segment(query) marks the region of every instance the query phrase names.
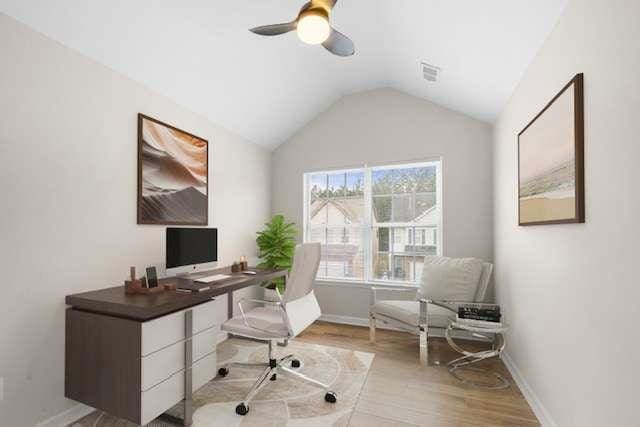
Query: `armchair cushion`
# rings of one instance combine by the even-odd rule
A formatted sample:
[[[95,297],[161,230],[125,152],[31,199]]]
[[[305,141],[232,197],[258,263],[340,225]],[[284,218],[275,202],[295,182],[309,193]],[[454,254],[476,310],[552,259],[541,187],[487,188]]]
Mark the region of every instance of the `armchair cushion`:
[[[426,256],[424,262],[422,280],[420,293],[424,297],[433,300],[466,301],[473,302],[478,288],[483,266],[483,261],[475,258],[452,258],[433,256]]]
[[[417,327],[420,311],[420,304],[418,301],[398,300],[385,300],[378,301],[371,307],[371,311],[376,314],[380,314],[410,325]],[[437,327],[446,328],[449,324],[451,320],[455,320],[455,313],[442,307],[430,304],[428,304],[427,311],[427,324],[431,327]]]

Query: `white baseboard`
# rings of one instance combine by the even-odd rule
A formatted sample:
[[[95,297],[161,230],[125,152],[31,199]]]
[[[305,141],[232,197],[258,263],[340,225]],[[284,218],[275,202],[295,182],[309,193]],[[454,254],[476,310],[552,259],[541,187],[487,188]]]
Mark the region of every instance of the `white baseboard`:
[[[514,380],[532,409],[542,426],[547,427],[557,427],[557,425],[551,416],[549,412],[544,406],[538,397],[525,379],[517,366],[507,352],[502,353],[502,359],[505,365],[511,374]]]
[[[91,407],[80,403],[63,412],[52,417],[37,424],[36,427],[64,427],[72,423],[89,414],[95,410]]]

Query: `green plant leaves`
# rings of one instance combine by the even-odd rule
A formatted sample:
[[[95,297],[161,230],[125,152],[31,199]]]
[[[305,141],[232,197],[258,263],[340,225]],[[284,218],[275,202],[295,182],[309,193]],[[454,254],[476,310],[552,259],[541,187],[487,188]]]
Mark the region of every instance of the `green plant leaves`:
[[[295,238],[297,234],[295,223],[287,223],[283,215],[274,215],[269,223],[265,223],[265,229],[257,233],[256,243],[259,249],[259,256],[262,261],[258,266],[259,268],[282,269],[291,270],[296,243]],[[284,290],[284,280],[282,278],[272,281],[280,290]]]

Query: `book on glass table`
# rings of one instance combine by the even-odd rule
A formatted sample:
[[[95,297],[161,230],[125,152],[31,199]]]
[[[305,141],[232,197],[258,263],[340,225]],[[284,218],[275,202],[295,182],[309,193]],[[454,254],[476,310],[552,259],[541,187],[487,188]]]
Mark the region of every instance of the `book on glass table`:
[[[501,317],[500,308],[498,305],[485,305],[463,304],[458,307],[458,317],[462,319],[467,319],[492,322],[500,322]]]
[[[501,328],[503,324],[499,321],[491,321],[463,318],[457,315],[456,318],[456,323],[464,324],[477,327],[490,329],[493,328]]]

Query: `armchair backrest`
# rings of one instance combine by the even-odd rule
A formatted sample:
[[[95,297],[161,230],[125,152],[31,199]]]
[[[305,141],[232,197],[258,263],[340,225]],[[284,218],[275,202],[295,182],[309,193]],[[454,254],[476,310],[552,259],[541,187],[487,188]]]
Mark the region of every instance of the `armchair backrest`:
[[[420,292],[423,297],[436,300],[444,300],[477,302],[484,301],[493,266],[476,258],[451,258],[435,256],[425,256],[424,261],[424,267]]]
[[[493,263],[484,262],[482,266],[482,271],[479,282],[478,287],[474,301],[475,302],[484,302],[492,273],[493,267]]]
[[[290,332],[294,337],[320,317],[321,311],[313,290],[321,256],[321,247],[320,243],[307,243],[297,245],[295,251],[292,269],[287,281],[283,301],[288,320]]]

